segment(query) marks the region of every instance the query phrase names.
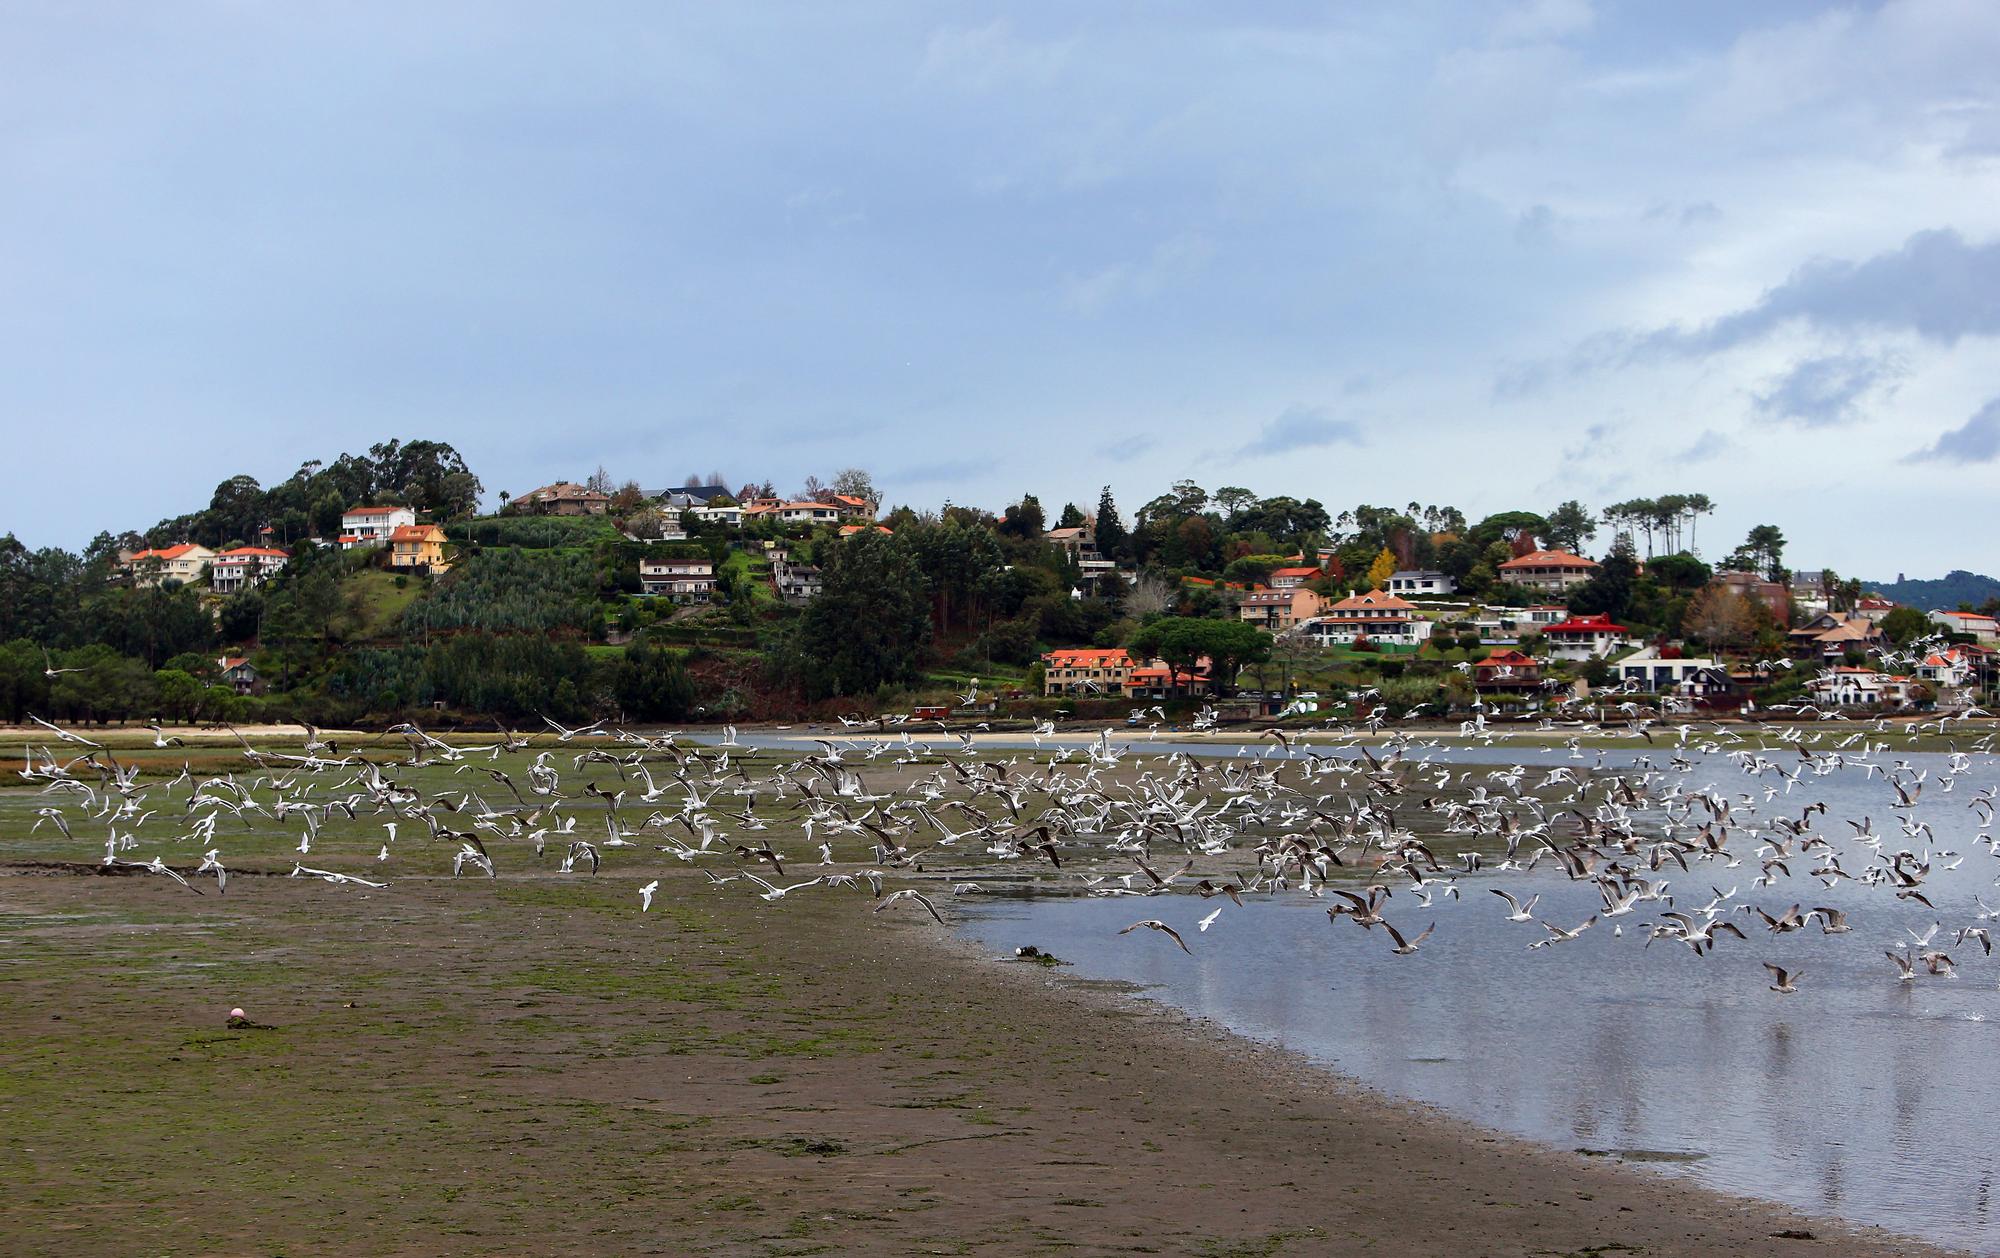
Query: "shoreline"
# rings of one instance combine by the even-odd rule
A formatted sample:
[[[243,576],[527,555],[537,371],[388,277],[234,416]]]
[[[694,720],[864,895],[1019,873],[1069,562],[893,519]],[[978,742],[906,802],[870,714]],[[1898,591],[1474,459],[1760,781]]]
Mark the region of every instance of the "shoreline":
[[[1379,1088],[1286,1045],[1235,1031],[1222,1023],[1147,994],[1145,987],[1032,964],[1011,964],[956,929],[929,942],[946,963],[1016,989],[1024,1002],[1058,1001],[1096,1016],[1109,1014],[1176,1043],[1190,1059],[1210,1058],[1221,1067],[1247,1067],[1263,1086],[1297,1090],[1345,1124],[1373,1129],[1373,1147],[1457,1153],[1461,1169],[1480,1163],[1512,1163],[1510,1181],[1550,1195],[1540,1209],[1550,1214],[1521,1228],[1480,1229],[1485,1242],[1453,1241],[1436,1253],[1593,1253],[1606,1249],[1648,1253],[1747,1252],[1858,1255],[1941,1255],[1961,1252],[1910,1236],[1832,1216],[1808,1215],[1776,1201],[1733,1193],[1607,1154],[1586,1154],[1481,1125],[1441,1107]],[[1348,1174],[1368,1180],[1401,1179],[1407,1157],[1376,1154],[1348,1167]],[[1491,1210],[1497,1184],[1466,1184],[1452,1201],[1434,1201],[1431,1210]],[[1563,1234],[1615,1224],[1622,1235],[1583,1241]],[[1390,1241],[1396,1253],[1432,1252],[1408,1236]],[[1330,1243],[1308,1252],[1348,1252]],[[1407,1191],[1377,1182],[1379,1191]]]
[[[1584,1252],[1916,1255],[1944,1250],[1489,1131],[1421,1104],[1387,1096],[1294,1052],[1080,976],[1004,960],[915,910],[876,915],[866,895],[846,891],[768,905],[747,894],[719,894],[692,870],[665,875],[651,913],[640,914],[631,876],[399,877],[379,893],[282,878],[250,878],[224,896],[189,897],[156,880],[88,878],[0,869],[0,959],[10,977],[0,1027],[19,1069],[0,1107],[0,1235],[77,1252],[553,1253],[611,1249],[723,1255],[972,1253],[1561,1254]],[[230,1033],[219,1017],[241,1004],[262,1029]],[[119,1088],[74,1087],[72,1072],[83,1063]]]

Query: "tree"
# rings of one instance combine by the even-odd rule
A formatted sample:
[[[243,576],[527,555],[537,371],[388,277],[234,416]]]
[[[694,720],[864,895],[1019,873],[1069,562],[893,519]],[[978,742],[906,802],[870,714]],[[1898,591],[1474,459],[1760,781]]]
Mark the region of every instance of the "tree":
[[[1114,500],[1111,487],[1106,484],[1101,492],[1094,523],[1095,540],[1099,550],[1105,557],[1115,559],[1123,555],[1126,548],[1127,535]]]
[[[1881,630],[1890,643],[1899,647],[1917,639],[1937,632],[1937,628],[1921,610],[1909,607],[1897,607],[1889,612],[1880,623]]]
[[[1690,601],[1682,620],[1682,633],[1716,650],[1742,650],[1754,640],[1758,627],[1758,620],[1751,600],[1723,585],[1708,585],[1697,592]]]
[[[608,469],[604,465],[600,464],[586,481],[585,488],[592,492],[608,495],[613,492],[614,481]]]
[[[628,719],[647,721],[681,720],[693,710],[697,690],[678,653],[656,647],[643,631],[627,646],[613,677],[613,694]]]
[[[921,678],[921,656],[932,632],[929,601],[921,570],[902,537],[865,532],[827,549],[822,566],[822,593],[805,608],[783,655],[783,666],[811,700],[870,693],[887,684],[911,684]]]
[[[1031,494],[1025,496],[1020,503],[1006,508],[998,530],[1002,535],[1031,540],[1039,539],[1045,530],[1045,513],[1037,497]]]
[[[1629,537],[1621,537],[1614,545],[1591,580],[1571,590],[1567,604],[1573,613],[1606,615],[1617,621],[1628,615],[1639,576],[1639,567]]]
[[[1057,528],[1063,529],[1079,528],[1086,523],[1086,518],[1081,510],[1073,503],[1066,503],[1059,517]]]
[[[1770,580],[1784,580],[1782,556],[1787,541],[1777,525],[1764,524],[1751,528],[1742,543],[1727,562],[1738,569],[1760,573]]]
[[[1128,648],[1133,654],[1162,659],[1168,666],[1171,685],[1178,686],[1181,675],[1193,673],[1204,658],[1211,663],[1211,677],[1221,693],[1233,691],[1235,678],[1242,670],[1269,661],[1273,643],[1270,634],[1242,621],[1186,617],[1164,617],[1141,628],[1132,638]]]
[[[1369,589],[1376,590],[1384,589],[1393,575],[1398,569],[1396,556],[1388,549],[1384,548],[1376,556],[1367,570],[1366,581]]]
[[[841,470],[834,476],[831,488],[831,493],[865,500],[872,512],[880,509],[881,495],[874,485],[870,473],[858,467],[850,467]]]
[[[1562,502],[1545,517],[1543,532],[1544,539],[1550,547],[1580,554],[1582,546],[1597,533],[1595,520],[1589,510],[1576,500]]]

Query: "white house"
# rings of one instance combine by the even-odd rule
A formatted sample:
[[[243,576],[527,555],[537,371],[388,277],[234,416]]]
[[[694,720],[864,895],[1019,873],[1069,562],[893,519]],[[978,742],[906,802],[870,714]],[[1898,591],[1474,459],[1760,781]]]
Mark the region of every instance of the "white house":
[[[743,519],[743,508],[735,505],[699,505],[687,509],[687,513],[703,521],[718,523],[731,527],[739,526]]]
[[[1929,612],[1929,620],[1947,632],[1972,635],[1979,643],[1988,644],[2000,641],[2000,623],[1994,617],[1970,612],[1940,610]]]
[[[1554,658],[1575,661],[1606,657],[1631,645],[1628,629],[1611,621],[1607,615],[1585,615],[1548,625],[1542,630]]]
[[[1902,706],[1913,699],[1915,682],[1910,677],[1885,674],[1872,668],[1841,666],[1826,671],[1809,683],[1808,690],[1815,703],[1832,707],[1865,707]]]
[[[706,558],[677,557],[668,559],[641,559],[639,566],[641,592],[647,595],[664,595],[679,603],[708,603],[716,585],[712,561]]]
[[[351,508],[342,514],[340,543],[343,549],[385,544],[396,528],[416,526],[417,520],[415,510],[404,506],[361,506]]]
[[[1428,570],[1406,570],[1393,573],[1387,585],[1388,592],[1406,598],[1449,596],[1457,591],[1455,579],[1446,573]]]
[[[1618,661],[1613,667],[1618,683],[1634,685],[1647,692],[1699,696],[1727,683],[1727,670],[1716,659],[1705,657],[1679,658],[1663,658],[1656,648],[1649,646]]]
[[[1331,643],[1351,643],[1360,637],[1378,643],[1412,646],[1419,645],[1430,637],[1433,623],[1417,615],[1417,609],[1406,600],[1384,591],[1367,591],[1333,603],[1316,618],[1303,622],[1300,627],[1307,633]]]
[[[1978,666],[1971,653],[1960,647],[1951,647],[1930,652],[1918,666],[1916,672],[1921,679],[1942,689],[1960,689],[1973,684],[1978,676]]]
[[[211,588],[218,593],[232,593],[259,585],[285,566],[289,559],[288,553],[280,549],[264,547],[240,547],[220,552],[210,562]]]

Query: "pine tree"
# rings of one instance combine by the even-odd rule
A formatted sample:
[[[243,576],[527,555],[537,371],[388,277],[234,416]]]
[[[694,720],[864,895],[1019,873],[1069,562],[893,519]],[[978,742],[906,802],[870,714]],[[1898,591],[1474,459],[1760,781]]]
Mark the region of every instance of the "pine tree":
[[[1119,559],[1125,550],[1128,536],[1113,499],[1111,487],[1103,487],[1097,509],[1094,526],[1095,540],[1099,552],[1107,558]]]

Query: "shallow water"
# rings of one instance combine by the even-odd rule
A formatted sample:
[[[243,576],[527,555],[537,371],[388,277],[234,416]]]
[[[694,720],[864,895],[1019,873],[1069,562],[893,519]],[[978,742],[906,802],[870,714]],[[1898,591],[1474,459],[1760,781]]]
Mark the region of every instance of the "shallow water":
[[[1548,861],[1530,873],[1466,875],[1461,898],[1424,909],[1407,889],[1394,893],[1386,914],[1407,936],[1438,924],[1417,955],[1394,956],[1384,932],[1329,921],[1323,903],[1291,892],[1234,905],[1182,895],[1114,899],[961,897],[966,933],[1001,953],[1032,943],[1075,965],[1067,974],[1142,984],[1149,995],[1253,1037],[1289,1046],[1384,1091],[1431,1103],[1474,1122],[1566,1148],[1612,1156],[1712,1186],[1978,1251],[2000,1253],[1991,1116],[2000,1111],[2000,958],[1986,959],[1975,939],[1951,947],[1950,932],[1977,919],[1976,894],[1993,904],[2000,863],[1977,838],[1970,797],[2000,776],[1985,757],[1947,793],[1933,780],[1912,815],[1934,827],[1938,867],[1965,856],[1957,871],[1936,869],[1924,885],[1937,910],[1845,881],[1829,891],[1795,858],[1792,878],[1756,889],[1757,861],[1663,870],[1683,911],[1701,907],[1718,887],[1776,913],[1796,902],[1846,909],[1853,932],[1768,934],[1758,918],[1734,913],[1750,940],[1722,939],[1715,954],[1701,959],[1680,943],[1645,943],[1651,904],[1598,925],[1573,942],[1531,951],[1543,928],[1509,921],[1493,887],[1542,896],[1535,915],[1570,928],[1604,907],[1594,887],[1572,883]],[[1860,873],[1869,857],[1843,819],[1871,816],[1887,851],[1926,846],[1901,835],[1888,786],[1856,769],[1806,779],[1790,794],[1762,804],[1765,785],[1717,757],[1685,777],[1686,786],[1755,792],[1765,815],[1794,816],[1814,798],[1831,808],[1815,829],[1834,841],[1845,868]],[[1884,953],[1937,921],[1960,976],[1901,982]],[[1149,916],[1164,920],[1187,937],[1193,957],[1156,932],[1115,933]],[[1773,994],[1764,960],[1802,971],[1796,995]],[[1909,756],[1938,777],[1945,759]],[[1196,923],[1220,905],[1224,912],[1206,933]],[[1522,755],[1538,771],[1562,756]],[[1730,842],[1747,857],[1755,846],[1745,835]]]

